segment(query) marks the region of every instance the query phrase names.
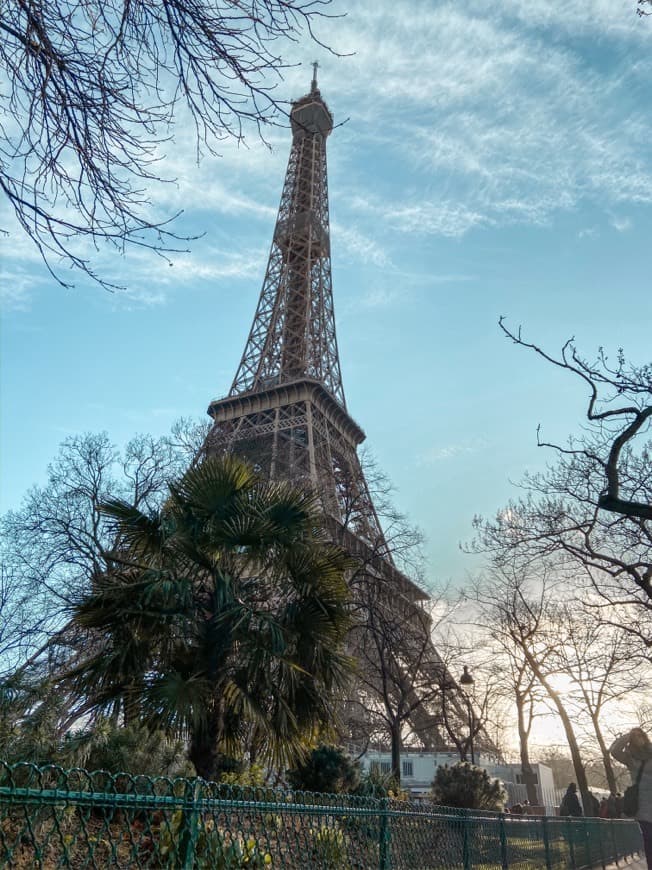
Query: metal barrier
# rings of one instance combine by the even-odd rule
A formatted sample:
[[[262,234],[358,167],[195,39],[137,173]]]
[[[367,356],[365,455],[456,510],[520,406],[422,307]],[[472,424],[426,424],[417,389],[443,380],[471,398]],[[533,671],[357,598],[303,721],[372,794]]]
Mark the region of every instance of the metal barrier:
[[[433,868],[500,870],[564,870],[606,866],[642,849],[638,824],[629,820],[574,819],[549,817],[522,817],[447,808],[424,802],[416,804],[395,800],[295,792],[271,788],[237,787],[189,779],[136,776],[27,764],[0,764],[0,867],[21,868],[181,868],[185,870],[234,870],[238,868],[322,868],[326,870],[429,870]]]

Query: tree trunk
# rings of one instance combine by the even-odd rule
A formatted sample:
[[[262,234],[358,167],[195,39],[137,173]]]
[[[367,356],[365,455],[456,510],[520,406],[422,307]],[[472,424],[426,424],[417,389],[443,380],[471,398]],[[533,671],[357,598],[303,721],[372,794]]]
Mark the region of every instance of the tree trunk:
[[[525,726],[524,709],[523,697],[517,691],[515,696],[518,718],[518,728],[521,768],[523,781],[526,786],[527,799],[531,805],[538,805],[539,799],[534,781],[534,772],[531,765],[529,757],[529,747],[528,743],[529,735],[528,731]],[[543,794],[541,798],[543,801]]]
[[[401,733],[401,721],[393,721],[390,731],[391,735],[391,752],[392,774],[396,781],[397,785],[400,785],[401,779],[401,760],[400,758],[402,746]]]
[[[207,781],[211,781],[215,779],[216,757],[217,754],[214,746],[207,738],[207,734],[193,734],[190,743],[188,755],[195,768],[197,775]]]
[[[589,792],[588,784],[578,744],[570,718],[567,713],[558,693],[554,691],[542,673],[539,663],[525,646],[520,645],[532,672],[543,687],[557,709],[563,725],[570,751],[578,787],[581,795],[584,813],[586,815],[592,812],[592,803]]]
[[[616,794],[618,790],[616,779],[610,755],[603,736],[600,725],[599,720],[597,715],[592,713],[591,716],[593,726],[600,749],[601,754],[609,789],[612,794]]]
[[[468,742],[458,736],[449,719],[447,703],[447,695],[446,690],[441,690],[441,706],[443,723],[448,736],[454,744],[460,756],[460,761],[464,763],[467,759],[467,755],[469,747]]]
[[[188,755],[195,767],[197,775],[208,781],[217,781],[221,773],[233,770],[233,761],[218,751],[219,739],[222,733],[221,725],[222,721],[221,709],[217,705],[208,716],[208,721],[204,722],[202,726],[192,731]]]

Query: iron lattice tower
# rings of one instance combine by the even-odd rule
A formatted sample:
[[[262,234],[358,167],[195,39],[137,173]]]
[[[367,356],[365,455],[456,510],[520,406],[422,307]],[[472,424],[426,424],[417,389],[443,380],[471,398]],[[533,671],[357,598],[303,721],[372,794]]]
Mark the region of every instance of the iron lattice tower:
[[[316,65],[309,94],[294,102],[291,112],[292,145],[263,286],[244,351],[228,396],[212,402],[207,410],[214,422],[205,446],[207,454],[233,452],[250,460],[262,473],[273,479],[286,479],[313,489],[319,496],[331,537],[362,563],[364,583],[375,587],[373,599],[408,614],[420,612],[413,625],[424,626],[420,604],[429,596],[396,567],[379,522],[356,450],[366,436],[347,410],[340,369],[332,295],[326,143],[333,128],[333,118],[317,87]],[[441,715],[418,704],[413,719],[424,747],[442,746]],[[444,664],[430,643],[429,655],[420,657],[420,665],[429,671],[425,678],[441,682]],[[463,713],[461,702],[453,701],[458,713]]]

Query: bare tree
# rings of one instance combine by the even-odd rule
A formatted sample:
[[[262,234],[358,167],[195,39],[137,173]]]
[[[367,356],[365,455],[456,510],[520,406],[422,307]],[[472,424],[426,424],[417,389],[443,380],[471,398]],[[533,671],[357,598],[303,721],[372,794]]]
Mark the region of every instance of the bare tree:
[[[500,318],[499,325],[504,334],[515,343],[531,350],[552,364],[580,378],[588,386],[589,396],[586,417],[592,427],[589,437],[580,438],[576,445],[566,448],[540,441],[539,446],[551,447],[564,454],[583,457],[601,468],[604,474],[603,490],[597,498],[598,508],[644,521],[652,519],[652,498],[643,490],[644,499],[636,498],[641,486],[628,469],[621,468],[622,453],[637,437],[647,431],[652,414],[652,364],[634,366],[626,360],[623,350],[619,349],[615,367],[600,348],[596,362],[590,362],[581,357],[572,338],[565,343],[558,357],[552,356],[537,345],[524,341],[520,331],[513,333]],[[643,458],[649,462],[649,445],[643,445]]]
[[[473,761],[483,752],[502,756],[501,738],[504,734],[504,708],[499,690],[499,675],[494,666],[495,657],[478,634],[456,616],[457,604],[452,604],[444,614],[433,631],[434,642],[443,667],[439,671],[438,678],[440,713],[444,736],[456,749],[462,761]]]
[[[618,790],[615,773],[604,732],[604,717],[609,708],[646,686],[647,680],[641,667],[641,661],[627,635],[618,629],[604,625],[595,612],[576,601],[565,601],[551,610],[551,616],[556,626],[558,641],[551,658],[559,672],[568,675],[572,681],[568,692],[580,711],[588,716],[594,736],[597,742],[609,789],[614,793]]]
[[[510,643],[522,655],[524,663],[532,676],[544,690],[549,701],[561,720],[571,755],[576,779],[585,809],[590,806],[589,790],[578,738],[571,714],[563,696],[555,687],[555,677],[559,670],[553,656],[559,641],[555,623],[551,616],[552,592],[554,587],[543,573],[532,580],[518,570],[510,571],[502,566],[492,572],[489,582],[475,588],[475,600],[491,618],[496,634],[502,634],[504,643]]]
[[[504,623],[496,625],[495,615],[491,608],[487,610],[481,609],[476,616],[484,633],[483,644],[492,654],[495,680],[494,691],[516,708],[516,716],[522,781],[526,787],[527,799],[533,805],[539,803],[536,788],[536,775],[532,766],[530,754],[530,737],[535,719],[540,716],[543,701],[541,688],[533,674],[520,647],[513,642],[509,633],[501,630]]]
[[[142,510],[153,511],[167,492],[166,483],[185,469],[198,449],[205,430],[198,424],[183,420],[174,425],[171,435],[156,439],[149,436],[135,436],[120,453],[111,443],[105,433],[69,437],[62,444],[58,455],[48,468],[47,483],[30,489],[20,509],[6,513],[1,519],[3,579],[0,591],[0,673],[9,672],[19,663],[24,667],[43,653],[46,665],[56,643],[72,642],[69,633],[60,634],[67,624],[67,610],[76,595],[91,585],[94,579],[106,570],[106,555],[114,549],[115,540],[111,527],[99,509],[100,502],[119,496]]]
[[[443,666],[435,652],[430,636],[431,618],[427,610],[408,605],[400,596],[390,593],[386,584],[367,578],[366,585],[356,593],[356,602],[360,615],[359,623],[352,633],[350,646],[357,661],[356,699],[349,702],[353,721],[362,720],[365,730],[376,734],[381,742],[388,742],[391,748],[392,774],[399,784],[401,779],[400,756],[407,730],[411,730],[413,718],[435,701],[439,694],[439,686],[433,679],[433,672]]]
[[[312,28],[331,0],[252,0],[246,4],[217,0],[161,0],[152,4],[113,0],[7,0],[0,16],[0,59],[9,84],[0,96],[3,119],[0,129],[0,185],[25,233],[35,244],[52,275],[64,286],[70,286],[56,269],[59,263],[77,268],[106,286],[78,241],[87,238],[96,249],[106,242],[123,251],[126,246],[146,247],[163,254],[177,249],[180,239],[169,229],[170,219],[157,221],[148,207],[147,186],[161,179],[159,164],[180,106],[184,104],[195,127],[198,153],[203,149],[214,153],[219,141],[229,137],[243,143],[248,125],[261,132],[283,110],[273,91],[286,66],[280,52],[305,30],[317,41]]]
[[[650,649],[652,645],[652,524],[648,518],[652,509],[652,442],[645,439],[652,417],[652,366],[632,367],[620,353],[614,367],[601,351],[595,363],[583,361],[571,341],[564,345],[560,357],[554,357],[509,330],[501,320],[501,328],[512,341],[531,350],[550,363],[580,379],[588,386],[587,424],[582,435],[563,446],[537,439],[540,446],[555,449],[557,460],[541,473],[525,475],[520,485],[525,494],[502,509],[491,522],[476,517],[475,526],[478,532],[474,549],[489,552],[507,564],[518,561],[523,568],[538,560],[555,561],[555,571],[566,571],[571,583],[588,578],[599,596],[604,621],[617,623]]]
[[[0,684],[6,679],[20,662],[24,661],[30,651],[47,630],[51,616],[43,605],[43,601],[33,594],[33,590],[23,583],[19,572],[11,562],[11,555],[3,545],[2,560],[0,567]]]

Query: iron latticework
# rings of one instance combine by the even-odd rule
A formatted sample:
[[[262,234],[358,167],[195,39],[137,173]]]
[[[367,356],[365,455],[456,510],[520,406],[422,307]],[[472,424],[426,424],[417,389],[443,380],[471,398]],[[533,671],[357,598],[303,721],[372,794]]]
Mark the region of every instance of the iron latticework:
[[[362,610],[370,597],[392,611],[403,613],[403,625],[412,624],[417,635],[422,638],[424,615],[419,603],[427,600],[427,594],[396,567],[378,519],[356,449],[366,436],[347,411],[339,363],[332,293],[326,149],[326,140],[333,128],[333,118],[318,89],[315,74],[309,94],[294,103],[291,113],[292,146],[264,282],[245,349],[228,397],[211,403],[208,412],[215,422],[205,445],[206,453],[234,452],[249,459],[263,474],[307,486],[319,494],[327,525],[334,539],[361,562],[357,582],[366,592],[356,596]],[[440,731],[441,713],[424,705],[415,710],[412,724],[424,746],[432,747],[446,742]],[[418,663],[425,681],[451,683],[441,659],[430,643],[426,656],[422,650]],[[462,705],[452,702],[462,716]]]
[[[209,411],[215,422],[208,444],[209,451],[232,450],[247,457],[272,478],[289,479],[313,486],[321,495],[324,511],[331,521],[341,525],[341,534],[352,533],[360,543],[382,550],[382,555],[392,563],[388,547],[378,547],[382,534],[355,449],[366,436],[347,412],[339,364],[332,294],[326,151],[326,139],[334,127],[332,117],[313,79],[310,93],[293,104],[291,115],[293,141],[265,278],[247,343],[228,397],[210,404]]]
[[[332,129],[332,116],[321,98],[314,79],[310,94],[295,103],[291,114],[293,141],[267,269],[257,309],[242,359],[229,395],[233,396],[292,381],[306,376],[320,382],[344,408],[345,404],[338,356],[332,296],[326,153],[325,142]]]

